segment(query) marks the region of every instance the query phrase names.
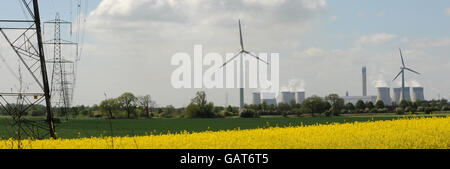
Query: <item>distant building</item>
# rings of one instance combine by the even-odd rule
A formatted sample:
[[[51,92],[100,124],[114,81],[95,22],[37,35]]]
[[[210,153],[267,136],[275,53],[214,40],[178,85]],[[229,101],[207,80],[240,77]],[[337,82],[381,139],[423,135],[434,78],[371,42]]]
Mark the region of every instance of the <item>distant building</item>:
[[[301,104],[305,101],[306,97],[306,95],[304,91],[300,91],[302,92],[296,92],[296,103]]]
[[[410,88],[411,87],[405,87],[405,92],[404,90],[405,97],[404,97],[406,101],[411,101]],[[401,91],[400,96],[400,101],[403,100],[403,94]]]
[[[390,88],[388,87],[378,87],[377,89],[378,93],[377,97],[377,101],[379,100],[384,101],[382,102],[386,105],[391,105],[392,103],[391,97],[390,94]]]
[[[341,98],[345,99],[344,100],[345,104],[350,103],[355,104],[360,100],[364,101],[365,102],[371,102],[375,104],[377,100],[377,96],[346,96]]]
[[[294,92],[281,92],[281,102],[284,103],[289,104],[293,101],[296,101],[295,94]]]
[[[267,92],[261,92],[261,103],[265,102],[268,105],[277,105],[276,95],[275,93]]]
[[[424,95],[424,88],[422,87],[415,87],[411,90],[413,90],[412,95],[412,100],[413,102],[420,101],[421,101],[425,100]]]
[[[259,92],[254,92],[253,95],[252,104],[257,105],[261,103],[261,93]]]
[[[402,89],[400,88],[393,88],[392,102],[396,102],[394,103],[399,104],[400,102],[401,93]]]

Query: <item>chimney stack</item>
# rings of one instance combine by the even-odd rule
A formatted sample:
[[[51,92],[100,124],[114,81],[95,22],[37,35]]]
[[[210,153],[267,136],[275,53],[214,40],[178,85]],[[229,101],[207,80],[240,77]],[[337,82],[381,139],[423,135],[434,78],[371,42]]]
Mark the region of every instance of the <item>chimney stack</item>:
[[[362,86],[363,92],[363,96],[367,96],[367,74],[366,67],[363,67],[362,70],[362,82],[363,88]]]

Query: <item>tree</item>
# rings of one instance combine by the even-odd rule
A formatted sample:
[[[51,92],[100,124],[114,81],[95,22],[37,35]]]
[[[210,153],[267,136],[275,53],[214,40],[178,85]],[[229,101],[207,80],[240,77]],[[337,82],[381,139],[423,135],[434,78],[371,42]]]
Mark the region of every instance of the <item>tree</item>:
[[[355,105],[356,109],[363,110],[366,108],[364,101],[360,100],[356,103],[356,107]]]
[[[331,115],[339,115],[342,110],[345,106],[345,102],[344,99],[339,97],[339,95],[335,94],[331,94],[326,97],[326,99],[330,102],[331,106],[330,111]]]
[[[298,110],[300,111],[296,114],[299,116],[301,116],[303,114],[313,114],[312,110],[308,107],[307,106],[303,106]]]
[[[101,102],[100,107],[100,111],[108,115],[108,118],[112,119],[116,118],[114,116],[114,114],[118,112],[116,111],[119,109],[120,105],[117,99],[109,99]]]
[[[135,113],[136,107],[136,102],[137,98],[131,93],[128,92],[123,94],[117,98],[120,104],[121,109],[125,110],[127,114],[127,118],[129,119],[131,114],[134,113]]]
[[[355,105],[354,107],[353,103],[350,102],[346,104],[345,108],[350,111],[355,109]]]
[[[384,102],[382,100],[378,100],[376,103],[375,107],[378,109],[384,109],[385,107]]]
[[[371,110],[375,107],[373,103],[374,102],[369,101],[366,105],[366,109],[367,107],[370,111]]]
[[[204,91],[200,91],[196,93],[196,97],[194,97],[191,101],[190,105],[187,106],[186,113],[187,117],[188,117],[194,118],[193,117],[210,118],[215,117],[214,110],[214,104],[211,102],[208,103],[207,99],[206,98],[206,94]]]
[[[448,105],[448,100],[444,99],[442,99],[441,98],[440,103],[441,108]]]
[[[403,108],[404,109],[409,106],[411,106],[411,103],[410,102],[406,100],[402,100],[402,102],[401,100],[399,106]]]
[[[304,105],[305,107],[310,109],[311,111],[312,116],[314,116],[314,113],[318,113],[321,114],[326,110],[326,104],[324,100],[323,102],[323,99],[317,96],[312,96],[308,98],[304,101],[302,108]]]
[[[156,107],[156,102],[152,100],[150,95],[144,95],[146,96],[141,96],[137,98],[139,105],[145,113],[147,118],[150,118],[150,112],[153,112],[155,107]]]
[[[281,115],[284,111],[285,113],[289,111],[290,111],[291,108],[289,104],[285,103],[279,103],[277,106],[277,108],[280,114],[281,112]]]

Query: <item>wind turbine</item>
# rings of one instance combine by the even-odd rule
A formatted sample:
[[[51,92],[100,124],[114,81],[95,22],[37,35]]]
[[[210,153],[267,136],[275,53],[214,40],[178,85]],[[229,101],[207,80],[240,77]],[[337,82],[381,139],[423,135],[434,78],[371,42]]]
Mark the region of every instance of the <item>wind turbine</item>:
[[[221,67],[222,68],[235,59],[239,56],[240,56],[240,109],[242,110],[244,106],[244,74],[243,76],[244,69],[243,58],[245,54],[247,54],[266,64],[268,64],[267,62],[259,58],[259,57],[252,53],[246,50],[245,51],[242,34],[241,23],[239,19],[239,26],[240,40],[241,50],[234,56],[228,61],[224,63]]]
[[[401,70],[394,79],[393,81],[395,81],[401,74],[402,76],[402,93],[401,91],[402,98],[400,99],[405,100],[406,100],[405,95],[405,70],[407,70],[416,74],[420,75],[420,73],[411,69],[406,67],[404,61],[401,49],[399,49],[402,63],[402,66],[400,68]]]

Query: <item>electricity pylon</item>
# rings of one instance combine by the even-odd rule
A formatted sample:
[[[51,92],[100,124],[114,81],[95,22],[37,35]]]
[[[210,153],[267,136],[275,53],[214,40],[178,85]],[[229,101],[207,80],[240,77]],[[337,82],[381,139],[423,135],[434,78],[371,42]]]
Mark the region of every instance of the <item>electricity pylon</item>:
[[[42,137],[39,133],[40,130],[45,130],[51,138],[56,138],[54,120],[52,111],[50,90],[50,86],[48,82],[47,70],[43,42],[39,9],[38,0],[21,0],[22,3],[31,19],[29,20],[0,20],[0,23],[12,24],[15,26],[9,27],[4,27],[0,26],[0,31],[13,50],[27,70],[30,74],[38,88],[36,93],[25,93],[22,91],[15,93],[0,93],[0,103],[5,112],[12,116],[13,122],[11,125],[16,129],[16,135],[21,135],[19,133],[23,133],[33,138]],[[22,118],[23,114],[29,110],[34,105],[42,103],[45,99],[46,113],[46,120],[32,120]],[[7,30],[15,30],[14,32],[8,34]],[[11,103],[11,99],[17,101],[17,103]],[[19,31],[22,31],[18,34],[15,34]],[[40,72],[41,78],[38,77]]]
[[[64,115],[68,120],[68,111],[71,106],[73,93],[74,71],[74,61],[65,57],[62,53],[62,46],[68,45],[72,46],[76,46],[78,49],[78,44],[61,38],[61,25],[66,24],[72,26],[72,22],[61,20],[59,14],[57,12],[55,19],[50,21],[44,22],[44,24],[54,24],[54,34],[53,39],[44,42],[44,44],[49,45],[53,45],[54,51],[53,55],[53,59],[46,60],[48,63],[53,64],[51,86],[52,103],[54,108],[55,108],[59,111],[60,115]]]

